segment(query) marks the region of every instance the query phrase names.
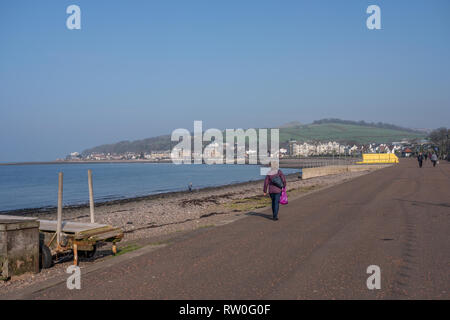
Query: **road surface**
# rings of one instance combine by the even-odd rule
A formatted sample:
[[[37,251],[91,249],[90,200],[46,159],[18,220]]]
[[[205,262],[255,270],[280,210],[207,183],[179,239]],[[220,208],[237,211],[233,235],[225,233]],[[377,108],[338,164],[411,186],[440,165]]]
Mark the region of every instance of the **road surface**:
[[[339,185],[313,193],[293,201],[281,208],[279,221],[270,221],[270,211],[252,214],[233,223],[204,230],[160,249],[82,276],[82,290],[67,290],[65,282],[28,296],[32,299],[450,299],[450,165],[446,162],[433,169],[429,160],[420,170],[415,160],[403,160],[400,164],[374,172]],[[368,277],[367,268],[371,265],[379,266],[381,271],[381,289],[369,290],[366,283]]]

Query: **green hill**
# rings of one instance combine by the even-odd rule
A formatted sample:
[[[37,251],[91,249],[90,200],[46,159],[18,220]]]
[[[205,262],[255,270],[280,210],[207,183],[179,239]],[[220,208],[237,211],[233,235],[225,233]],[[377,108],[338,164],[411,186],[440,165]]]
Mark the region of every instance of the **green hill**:
[[[362,121],[358,122],[335,119],[323,119],[310,124],[302,125],[297,122],[291,122],[280,127],[280,145],[285,146],[289,140],[295,140],[299,142],[314,141],[334,141],[351,144],[388,143],[405,139],[420,139],[426,137],[425,133],[389,124],[379,123],[367,123]],[[112,144],[102,145],[83,151],[84,155],[92,153],[112,153],[121,154],[127,152],[132,152],[137,153],[153,151],[170,150],[176,143],[170,141],[170,134],[141,140],[131,141],[124,141]]]
[[[82,154],[85,155],[93,153],[118,154],[122,154],[128,152],[139,153],[153,151],[157,151],[170,150],[172,146],[170,134],[161,136],[139,140],[131,141],[123,141],[116,143],[97,146],[83,151]]]
[[[420,139],[425,137],[425,133],[408,130],[392,129],[382,128],[365,125],[334,123],[323,123],[319,124],[312,124],[283,128],[280,129],[280,142],[285,142],[291,139],[299,142],[314,141],[334,141],[352,144],[383,143],[390,143],[404,139]]]

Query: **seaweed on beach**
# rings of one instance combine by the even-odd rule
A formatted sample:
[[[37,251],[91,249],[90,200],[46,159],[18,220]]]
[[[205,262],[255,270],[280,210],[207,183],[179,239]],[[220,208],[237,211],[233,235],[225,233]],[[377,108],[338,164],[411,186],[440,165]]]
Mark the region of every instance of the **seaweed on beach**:
[[[186,199],[181,201],[181,203],[180,203],[182,207],[185,207],[189,205],[196,206],[200,206],[211,203],[214,204],[220,204],[220,199],[228,199],[234,194],[230,193],[229,194],[219,195],[221,196],[213,195],[202,198]]]

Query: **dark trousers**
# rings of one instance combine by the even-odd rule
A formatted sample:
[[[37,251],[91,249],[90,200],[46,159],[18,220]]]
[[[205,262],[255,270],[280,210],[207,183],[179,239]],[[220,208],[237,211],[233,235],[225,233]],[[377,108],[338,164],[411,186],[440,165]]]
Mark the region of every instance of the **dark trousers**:
[[[421,169],[422,165],[422,161],[419,161],[419,166]]]
[[[432,160],[433,166],[434,168],[436,165],[436,163],[437,161]]]
[[[272,200],[272,207],[273,217],[274,219],[278,217],[279,205],[279,204],[281,193],[270,193],[270,196]]]

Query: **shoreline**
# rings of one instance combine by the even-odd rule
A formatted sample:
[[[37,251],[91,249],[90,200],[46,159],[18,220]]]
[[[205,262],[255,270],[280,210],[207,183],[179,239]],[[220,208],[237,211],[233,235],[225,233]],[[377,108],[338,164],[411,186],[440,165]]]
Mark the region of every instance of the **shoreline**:
[[[237,186],[264,180],[264,178],[251,180],[236,182],[196,188],[191,192],[186,189],[169,191],[129,197],[126,196],[115,199],[107,200],[101,200],[95,201],[95,207],[99,207],[107,205],[119,204],[123,204],[136,201],[142,201],[173,196],[205,191],[220,189],[224,187],[237,185]],[[15,215],[19,214],[23,215],[27,215],[35,213],[39,214],[51,212],[55,212],[58,208],[55,206],[44,206],[42,207],[37,207],[13,209],[2,210],[0,209],[0,214],[5,215]],[[89,208],[89,202],[85,202],[83,203],[64,205],[62,209],[78,209]],[[291,175],[295,177],[299,173],[293,173],[291,174],[287,174],[286,177]],[[291,167],[283,167],[279,169],[296,169]],[[258,166],[251,164],[243,164],[241,165]],[[39,163],[30,163],[30,165],[37,164]],[[83,162],[87,164],[92,162]],[[55,163],[46,163],[50,165]],[[140,162],[132,162],[135,163],[142,163]]]
[[[100,163],[98,164],[119,163],[173,163],[172,159],[154,160],[142,159],[140,160],[62,160],[40,161],[7,162],[0,162],[0,166],[42,165],[75,164],[93,164]],[[293,165],[296,166],[296,165],[301,166],[303,162],[324,161],[333,159],[334,162],[338,160],[345,161],[357,160],[361,157],[342,157],[342,158],[327,156],[318,156],[320,157],[293,158],[289,157],[285,157],[280,159],[280,167],[283,165],[287,166],[287,168]],[[254,164],[246,163],[242,164],[238,163],[232,163],[235,165],[252,165],[265,166],[261,164]]]
[[[91,160],[79,161],[55,160],[53,161],[40,161],[18,162],[12,162],[0,163],[0,166],[10,166],[31,165],[43,165],[66,164],[84,164],[107,163],[172,163],[172,160]]]
[[[33,165],[41,165],[74,164],[96,164],[125,163],[163,163],[165,164],[174,162],[170,159],[158,160],[150,160],[144,159],[146,160],[65,160],[43,161],[7,162],[0,162],[0,166],[10,166]],[[229,164],[224,162],[224,163],[218,165],[250,165],[265,166],[259,163],[255,164],[245,163],[235,163]],[[205,162],[201,163],[205,165]]]
[[[174,197],[178,196],[195,194],[200,192],[221,190],[223,188],[235,186],[237,187],[257,182],[263,182],[264,178],[251,180],[213,186],[197,188],[190,191],[186,190],[172,191],[150,194],[142,196],[119,198],[121,199],[108,200],[95,202],[95,208],[99,207],[115,205],[121,205],[133,202],[137,202],[151,200]],[[34,214],[32,213],[41,214],[56,212],[57,208],[56,206],[50,206],[48,207],[44,207],[28,208],[8,210],[0,210],[0,215],[15,215],[20,213],[23,215]],[[89,202],[84,202],[86,203],[63,206],[63,210],[89,209]],[[292,177],[299,175],[296,173],[286,175],[286,177]]]

